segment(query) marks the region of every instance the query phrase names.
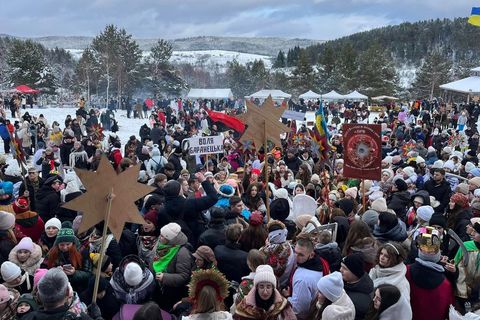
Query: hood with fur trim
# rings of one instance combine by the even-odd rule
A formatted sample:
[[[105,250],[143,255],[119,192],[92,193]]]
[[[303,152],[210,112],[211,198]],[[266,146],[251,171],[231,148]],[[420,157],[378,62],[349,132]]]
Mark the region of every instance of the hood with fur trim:
[[[33,243],[34,248],[29,258],[23,263],[20,262],[17,257],[17,248],[15,247],[10,251],[8,259],[15,264],[19,266],[22,270],[26,271],[30,275],[34,275],[36,270],[40,267],[41,263],[43,262],[42,251],[41,247],[37,243]]]

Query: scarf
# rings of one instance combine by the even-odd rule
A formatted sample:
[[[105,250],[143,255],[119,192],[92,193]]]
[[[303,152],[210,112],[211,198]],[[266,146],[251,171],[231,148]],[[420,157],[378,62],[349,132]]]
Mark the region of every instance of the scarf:
[[[443,272],[445,271],[444,267],[440,265],[437,263],[440,259],[440,251],[435,254],[431,254],[423,253],[420,249],[418,252],[418,258],[414,259],[421,265],[438,272]]]
[[[159,273],[164,272],[170,263],[179,251],[180,247],[179,245],[171,246],[172,245],[159,244],[157,248],[157,253],[154,259],[152,266],[155,272],[155,273]]]
[[[255,301],[256,307],[263,309],[266,312],[268,312],[273,304],[274,303],[275,295],[275,290],[273,290],[272,294],[269,299],[265,300],[262,299],[259,294],[257,289],[255,287]]]
[[[268,239],[271,244],[281,244],[285,242],[287,238],[287,229],[280,229],[272,231],[268,235]]]

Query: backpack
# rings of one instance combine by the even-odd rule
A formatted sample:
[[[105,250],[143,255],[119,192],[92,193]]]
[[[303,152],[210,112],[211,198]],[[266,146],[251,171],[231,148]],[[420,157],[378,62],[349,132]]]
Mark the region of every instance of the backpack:
[[[153,171],[156,174],[154,175],[161,173],[161,171],[163,168],[163,166],[159,163],[152,159],[151,159],[156,165]]]

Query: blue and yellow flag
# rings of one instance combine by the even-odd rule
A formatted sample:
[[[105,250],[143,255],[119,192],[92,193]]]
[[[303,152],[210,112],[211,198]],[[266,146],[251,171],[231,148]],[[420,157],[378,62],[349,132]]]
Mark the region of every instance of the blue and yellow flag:
[[[469,23],[475,26],[480,26],[480,7],[473,7],[471,12],[471,16],[469,17],[468,22]]]

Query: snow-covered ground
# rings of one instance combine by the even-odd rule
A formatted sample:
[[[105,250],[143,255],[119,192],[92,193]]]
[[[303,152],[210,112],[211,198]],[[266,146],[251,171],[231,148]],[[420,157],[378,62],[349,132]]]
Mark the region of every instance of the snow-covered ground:
[[[241,64],[245,65],[256,60],[263,60],[267,69],[271,68],[272,62],[270,56],[256,54],[244,53],[234,51],[218,50],[201,50],[197,51],[173,51],[170,61],[175,64],[189,63],[193,65],[212,66],[217,66],[221,68],[226,67],[227,63],[236,60]],[[66,49],[66,51],[70,52],[76,60],[80,59],[83,52],[81,49]],[[150,51],[143,51],[142,53],[143,57],[147,57],[150,53]]]

